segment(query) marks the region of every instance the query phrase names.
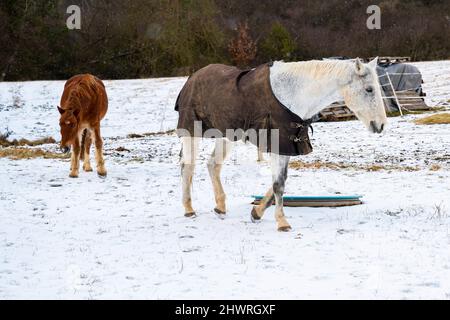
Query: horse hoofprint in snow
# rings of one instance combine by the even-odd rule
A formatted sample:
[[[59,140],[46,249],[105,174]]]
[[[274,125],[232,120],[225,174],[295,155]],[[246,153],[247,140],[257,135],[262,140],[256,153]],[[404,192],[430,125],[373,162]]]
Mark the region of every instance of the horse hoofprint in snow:
[[[366,126],[374,133],[382,133],[387,120],[376,71],[377,59],[365,65],[358,58],[356,61],[315,61],[286,63],[277,61],[272,65],[264,65],[254,69],[245,71],[222,65],[210,65],[200,70],[190,77],[180,93],[176,107],[179,113],[178,133],[182,141],[182,186],[185,215],[189,217],[195,215],[191,199],[191,187],[200,136],[210,129],[214,129],[223,134],[228,130],[248,130],[265,131],[277,130],[278,134],[277,149],[272,148],[274,140],[268,146],[260,144],[260,139],[250,141],[271,154],[271,161],[273,184],[260,204],[254,207],[251,214],[253,222],[259,220],[275,198],[275,215],[279,231],[287,231],[291,228],[285,217],[283,210],[283,196],[290,156],[306,154],[312,151],[308,136],[309,119],[335,101],[344,100],[347,105]],[[208,162],[208,168],[212,181],[217,205],[215,211],[222,217],[226,214],[225,195],[220,179],[221,167],[231,148],[231,139],[221,138],[216,134],[216,147],[211,158]],[[196,133],[195,122],[202,122],[202,131]]]

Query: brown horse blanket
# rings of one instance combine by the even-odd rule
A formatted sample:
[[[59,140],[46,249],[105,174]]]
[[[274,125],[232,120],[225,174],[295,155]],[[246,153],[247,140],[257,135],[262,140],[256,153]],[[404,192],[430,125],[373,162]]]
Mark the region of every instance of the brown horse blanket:
[[[265,64],[251,70],[241,70],[235,67],[217,64],[213,64],[199,70],[190,77],[179,94],[175,108],[179,113],[178,130],[178,136],[185,136],[187,131],[191,137],[199,136],[199,132],[194,130],[194,121],[202,121],[202,135],[209,129],[218,129],[225,138],[227,129],[235,130],[240,129],[246,132],[250,129],[267,132],[268,140],[266,144],[260,143],[259,137],[256,142],[245,138],[257,146],[264,152],[272,152],[287,156],[304,155],[313,151],[309,140],[308,131],[312,121],[305,121],[278,101],[272,91],[270,81],[270,64]],[[272,148],[273,144],[271,131],[278,129],[278,149]]]

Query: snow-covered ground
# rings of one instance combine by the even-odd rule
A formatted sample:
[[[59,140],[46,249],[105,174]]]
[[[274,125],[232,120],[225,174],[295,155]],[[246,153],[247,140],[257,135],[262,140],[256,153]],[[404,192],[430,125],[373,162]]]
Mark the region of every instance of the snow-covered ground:
[[[68,179],[69,165],[67,160],[0,160],[0,298],[93,298],[213,299],[376,298],[406,299],[421,298],[450,299],[450,125],[418,126],[411,121],[419,116],[390,119],[390,129],[384,136],[369,134],[358,121],[314,124],[313,154],[295,160],[353,164],[354,168],[338,170],[318,169],[290,170],[286,195],[326,195],[338,193],[364,195],[364,205],[336,209],[286,208],[285,212],[294,230],[290,233],[278,233],[271,208],[259,225],[250,223],[250,195],[264,193],[271,183],[268,163],[257,163],[255,147],[238,144],[223,169],[223,180],[228,198],[228,216],[223,222],[213,214],[214,200],[205,162],[212,145],[205,140],[194,183],[193,202],[199,216],[193,220],[184,218],[180,199],[179,140],[171,133],[127,139],[128,134],[166,131],[175,128],[177,117],[172,105],[186,78],[119,81],[106,81],[110,102],[110,110],[103,124],[108,177],[100,180],[94,173],[81,173],[79,179]],[[57,107],[64,82],[41,82],[0,83],[0,132],[13,130],[12,138],[59,137]],[[433,106],[447,104],[450,99],[450,61],[416,63],[424,75],[428,103]],[[376,164],[389,169],[372,172],[364,168]],[[57,145],[44,145],[43,149],[56,151]]]

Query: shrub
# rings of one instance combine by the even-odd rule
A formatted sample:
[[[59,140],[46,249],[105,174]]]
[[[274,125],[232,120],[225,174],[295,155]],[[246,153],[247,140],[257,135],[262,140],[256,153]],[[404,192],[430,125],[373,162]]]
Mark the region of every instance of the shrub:
[[[288,30],[284,26],[277,22],[273,24],[271,29],[269,33],[262,43],[261,46],[261,51],[263,55],[266,60],[284,60],[289,61],[295,59],[294,54],[297,48],[294,40]]]

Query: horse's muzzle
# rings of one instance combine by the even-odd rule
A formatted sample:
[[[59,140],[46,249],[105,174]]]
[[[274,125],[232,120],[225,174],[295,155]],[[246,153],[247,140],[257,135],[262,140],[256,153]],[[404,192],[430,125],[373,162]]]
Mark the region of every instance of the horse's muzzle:
[[[61,147],[61,151],[65,154],[69,153],[70,151],[70,147],[64,146],[66,147]]]
[[[375,121],[371,121],[370,124],[370,128],[373,133],[382,133],[384,130],[385,125],[383,124],[380,125],[382,126],[378,126]]]

